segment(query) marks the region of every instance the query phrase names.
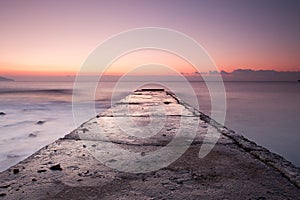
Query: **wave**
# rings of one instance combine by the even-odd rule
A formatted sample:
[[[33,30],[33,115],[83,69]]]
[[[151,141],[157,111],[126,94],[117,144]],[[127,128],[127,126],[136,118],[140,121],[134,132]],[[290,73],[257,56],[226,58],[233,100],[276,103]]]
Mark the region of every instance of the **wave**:
[[[21,157],[28,156],[27,154],[11,154],[13,153],[9,154],[6,155],[7,159],[16,159]]]
[[[7,124],[6,124],[0,127],[10,127],[22,125],[31,124],[37,123],[35,121],[31,120],[24,120],[26,121],[21,121],[13,123]]]
[[[21,94],[32,93],[37,94],[35,93],[44,94],[72,94],[73,89],[43,89],[41,90],[4,90],[0,91],[0,94]]]

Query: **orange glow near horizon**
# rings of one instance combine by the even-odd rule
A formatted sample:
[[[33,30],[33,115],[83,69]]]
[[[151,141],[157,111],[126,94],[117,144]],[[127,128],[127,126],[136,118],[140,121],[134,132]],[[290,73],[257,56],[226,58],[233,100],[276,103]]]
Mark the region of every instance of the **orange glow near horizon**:
[[[175,72],[184,74],[188,76],[195,74],[196,71],[192,65],[186,61],[176,56],[166,56],[165,58],[149,59],[153,56],[149,55],[149,57],[145,56],[146,60],[143,60],[146,62],[140,62],[139,60],[135,60],[129,63],[129,58],[122,57],[112,64],[103,75],[119,76],[136,69],[134,68],[142,67],[145,65],[153,64],[169,66]],[[63,67],[59,70],[55,69],[54,70],[48,69],[43,69],[43,67],[35,68],[37,67],[18,70],[12,68],[6,67],[0,67],[0,76],[14,77],[23,76],[76,76],[79,70],[64,70]],[[159,70],[157,66],[152,69],[143,71],[137,70],[133,75],[174,75],[176,74],[166,74],[170,71]],[[228,66],[226,67],[218,68],[220,73],[220,71],[232,72],[237,69],[267,70],[274,70],[274,67],[255,68],[244,66],[238,67]],[[298,72],[299,68],[295,66],[285,70],[276,70],[279,71],[285,71]],[[86,73],[86,75],[95,75],[95,73]],[[167,60],[171,57],[176,58],[173,60]],[[138,56],[136,55],[128,55],[131,57]],[[181,60],[175,63],[174,60]],[[121,62],[126,61],[123,63]]]
[[[120,57],[111,64],[103,74],[106,75],[122,75],[135,69],[134,75],[173,75],[182,73],[187,74],[192,74],[196,71],[193,66],[185,60],[176,55],[168,52],[156,50],[142,50],[129,53]],[[78,70],[65,70],[66,67],[60,67],[60,69],[48,67],[31,66],[23,65],[22,64],[19,70],[14,70],[7,65],[5,67],[1,67],[0,74],[7,76],[76,76]],[[174,70],[174,74],[170,74],[170,70],[166,70],[162,67],[157,66],[160,65],[164,65],[169,67],[170,69]],[[153,66],[145,68],[145,66],[142,71],[138,69],[151,63]],[[95,72],[89,72],[91,73],[86,73],[86,75],[95,75]],[[80,67],[77,69],[80,70]]]
[[[165,65],[170,67],[178,73],[183,73],[186,75],[193,75],[196,70],[192,65],[182,58],[174,54],[165,51],[155,50],[140,50],[122,56],[112,63],[104,74],[107,75],[113,75],[118,76],[130,71],[139,66],[151,63]],[[80,55],[80,61],[75,60],[72,64],[68,65],[66,61],[61,62],[63,64],[58,64],[59,62],[49,62],[49,64],[39,64],[35,62],[30,63],[30,59],[25,63],[12,63],[0,61],[0,76],[6,76],[10,77],[19,76],[76,76],[80,68],[80,66],[88,56],[88,53],[86,56]],[[237,69],[267,70],[288,71],[299,71],[299,67],[292,63],[298,59],[292,60],[282,60],[282,62],[276,64],[283,66],[286,64],[291,67],[275,68],[276,62],[272,60],[272,55],[269,57],[264,57],[261,62],[256,60],[251,60],[254,56],[244,55],[236,56],[234,60],[228,59],[223,55],[214,54],[215,52],[207,50],[213,60],[217,66],[218,70],[219,71],[223,70],[227,72],[231,72]],[[143,71],[139,71],[136,75],[169,75],[168,72],[155,68]],[[96,73],[87,73],[87,75],[93,75]]]
[[[18,70],[9,68],[10,67],[5,67],[7,68],[2,68],[0,71],[0,75],[3,76],[74,76],[78,73],[75,71],[55,70],[42,70],[39,68],[30,68]]]
[[[119,58],[108,67],[104,74],[111,75],[122,75],[128,72],[132,72],[133,75],[175,75],[176,73],[180,74],[181,73],[185,73],[190,74],[196,72],[193,66],[185,60],[174,54],[168,52],[157,50],[142,50],[140,51],[135,51],[128,54],[124,55]],[[168,74],[171,72],[163,67],[158,66],[160,65],[168,66],[170,69],[174,70],[174,74]],[[144,66],[147,65],[147,67]]]

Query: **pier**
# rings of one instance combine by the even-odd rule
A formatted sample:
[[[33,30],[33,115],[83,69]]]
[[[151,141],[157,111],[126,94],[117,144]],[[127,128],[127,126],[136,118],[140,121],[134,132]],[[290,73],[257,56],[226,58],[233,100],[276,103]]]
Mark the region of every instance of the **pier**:
[[[300,170],[282,157],[260,146],[218,123],[205,114],[183,102],[175,95],[162,89],[145,89],[136,91],[108,109],[83,124],[75,130],[65,136],[46,146],[21,162],[5,171],[0,173],[0,199],[254,199],[300,199]],[[217,142],[211,152],[203,158],[199,158],[199,151],[204,142],[208,129],[213,129],[220,134]],[[178,143],[173,144],[174,151],[150,157],[154,153],[171,144],[175,139]],[[181,141],[188,145],[186,149],[180,147]],[[184,134],[195,131],[195,135],[191,137]],[[176,138],[178,131],[182,131],[182,137]],[[180,152],[184,150],[182,154],[171,154],[175,151]],[[172,163],[163,162],[169,159]],[[132,158],[130,152],[136,156]],[[195,129],[193,123],[197,122]],[[150,134],[151,130],[156,134]]]

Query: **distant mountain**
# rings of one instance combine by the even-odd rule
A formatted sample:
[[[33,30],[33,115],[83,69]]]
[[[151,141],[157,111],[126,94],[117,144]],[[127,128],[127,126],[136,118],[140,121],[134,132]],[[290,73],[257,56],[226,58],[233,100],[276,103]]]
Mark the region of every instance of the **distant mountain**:
[[[212,71],[199,73],[200,72],[194,72],[194,74],[189,74],[181,73],[190,81],[203,81],[203,78],[205,78],[205,81],[212,81],[219,80],[217,75],[221,73],[223,81],[284,81],[293,82],[297,81],[300,82],[299,78],[300,76],[300,71],[285,71],[267,70],[263,70],[241,69],[237,69],[231,72],[221,71],[220,73],[216,71]]]
[[[3,77],[0,76],[0,81],[13,81],[15,80],[11,79]]]

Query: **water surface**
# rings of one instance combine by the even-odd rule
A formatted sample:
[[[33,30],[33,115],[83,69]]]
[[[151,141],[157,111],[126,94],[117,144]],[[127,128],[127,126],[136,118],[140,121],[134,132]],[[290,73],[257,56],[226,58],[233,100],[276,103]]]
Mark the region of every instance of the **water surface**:
[[[0,82],[0,112],[4,112],[7,114],[0,117],[0,171],[4,170],[22,160],[44,146],[65,135],[77,127],[73,122],[72,103],[72,94],[73,82]],[[248,138],[265,147],[283,156],[300,167],[300,157],[299,153],[300,147],[300,84],[296,82],[226,82],[225,84],[227,99],[227,109],[225,125]],[[125,88],[130,88],[134,83],[130,82],[124,83],[122,87],[114,89],[114,82],[102,82],[99,86],[96,93],[96,111],[101,112],[109,107],[111,103],[110,99],[113,91],[117,100],[123,98],[131,92]],[[210,96],[204,82],[191,82],[195,92],[201,111],[210,114]],[[183,83],[172,82],[165,85],[172,84],[176,89],[175,93],[188,102],[194,94],[188,93]],[[94,116],[84,116],[83,122]]]

